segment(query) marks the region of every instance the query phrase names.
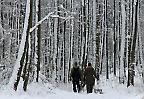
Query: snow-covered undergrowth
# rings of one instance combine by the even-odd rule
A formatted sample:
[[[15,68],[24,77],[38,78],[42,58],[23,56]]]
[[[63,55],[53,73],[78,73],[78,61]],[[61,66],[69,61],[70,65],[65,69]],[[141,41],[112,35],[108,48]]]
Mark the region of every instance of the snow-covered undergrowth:
[[[101,79],[100,85],[99,86],[95,86],[95,88],[100,88],[103,90],[103,94],[95,94],[97,93],[87,94],[86,92],[86,88],[80,93],[73,93],[72,90],[72,85],[71,83],[67,84],[56,84],[54,85],[46,83],[48,84],[46,84],[41,82],[37,83],[33,83],[28,86],[28,88],[27,92],[24,92],[21,86],[16,92],[5,87],[1,87],[0,94],[0,99],[36,99],[144,99],[144,87],[141,83],[139,79],[134,79],[138,81],[135,82],[135,86],[133,88],[132,86],[128,88],[127,89],[126,84],[119,84],[117,80],[119,80],[116,78],[114,78],[110,80]]]

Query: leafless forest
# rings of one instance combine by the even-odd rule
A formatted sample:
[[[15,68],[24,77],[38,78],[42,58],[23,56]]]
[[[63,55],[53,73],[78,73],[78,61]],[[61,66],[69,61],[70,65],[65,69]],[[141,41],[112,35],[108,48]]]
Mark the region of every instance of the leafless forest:
[[[144,82],[144,32],[144,0],[0,0],[0,84],[3,85],[11,84],[14,88],[14,90],[17,90],[17,87],[22,78],[23,88],[26,92],[28,84],[34,81],[38,82],[40,80],[47,82],[64,83],[68,83],[70,79],[69,74],[74,62],[77,61],[81,69],[83,70],[88,62],[91,62],[96,71],[97,80],[101,80],[101,77],[105,77],[105,79],[110,79],[111,75],[118,78],[121,85],[125,83],[129,86],[134,85],[134,77],[139,76]]]

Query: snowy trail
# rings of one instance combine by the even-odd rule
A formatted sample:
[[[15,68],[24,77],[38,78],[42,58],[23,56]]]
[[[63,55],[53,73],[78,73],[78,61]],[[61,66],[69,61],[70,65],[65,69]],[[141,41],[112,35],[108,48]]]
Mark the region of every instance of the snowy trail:
[[[21,94],[15,94],[11,95],[3,94],[1,92],[0,96],[0,99],[33,99],[31,98],[36,99],[141,99],[137,96],[136,96],[129,94],[120,94],[116,92],[112,92],[103,94],[96,94],[94,93],[90,94],[82,93],[78,93],[68,92],[60,90],[56,89],[58,90],[55,90],[55,93],[50,93],[43,95],[39,94],[41,95],[36,94],[38,95],[32,95],[32,94],[30,95],[26,93],[24,94],[19,95]]]
[[[102,82],[100,88],[102,88],[104,94],[98,94],[94,93],[88,94],[87,95],[86,90],[84,87],[84,92],[78,93],[76,93],[72,92],[72,85],[71,83],[67,84],[60,84],[56,85],[47,83],[48,84],[40,83],[33,83],[28,86],[28,88],[27,92],[24,92],[22,89],[22,87],[19,87],[18,91],[14,92],[16,91],[10,90],[11,89],[5,87],[5,86],[0,89],[0,99],[144,99],[144,90],[143,88],[144,86],[140,86],[140,85],[137,81],[137,85],[136,83],[135,87],[131,87],[127,88],[126,85],[123,85],[115,82],[115,79],[114,81],[108,80],[110,81]]]
[[[59,92],[55,95],[61,97],[58,99],[140,99],[138,97],[130,94],[120,94],[116,92],[112,92],[114,91],[108,93],[100,94],[91,93],[93,94],[80,93],[79,95],[79,93],[65,92],[63,90],[63,92],[60,90],[56,92]]]
[[[26,93],[22,91],[14,92],[9,92],[7,95],[8,90],[3,92],[4,91],[0,92],[0,99],[143,99],[139,97],[141,96],[139,96],[128,92],[126,92],[122,90],[124,92],[113,90],[105,90],[104,94],[97,94],[95,93],[87,94],[86,91],[81,93],[74,93],[71,91],[65,91],[61,89],[57,89],[57,88],[50,91],[49,91],[45,88],[40,88],[37,87],[33,88],[33,90],[26,92]]]

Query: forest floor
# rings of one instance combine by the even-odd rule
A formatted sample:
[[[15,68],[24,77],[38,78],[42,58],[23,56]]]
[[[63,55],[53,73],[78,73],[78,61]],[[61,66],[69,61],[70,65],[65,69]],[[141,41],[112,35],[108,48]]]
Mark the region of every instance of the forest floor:
[[[144,85],[143,87],[141,83],[140,85],[140,80],[137,80],[134,87],[131,87],[133,86],[127,88],[126,84],[121,84],[117,83],[117,79],[113,79],[114,80],[103,80],[101,81],[99,86],[95,86],[98,88],[100,88],[103,90],[103,94],[98,94],[94,93],[88,94],[87,95],[85,87],[84,90],[80,93],[73,93],[72,90],[72,85],[71,83],[67,84],[53,84],[35,83],[29,85],[28,88],[27,92],[25,92],[22,90],[22,86],[19,85],[20,88],[16,92],[8,89],[5,87],[1,87],[0,94],[0,99],[144,99]]]

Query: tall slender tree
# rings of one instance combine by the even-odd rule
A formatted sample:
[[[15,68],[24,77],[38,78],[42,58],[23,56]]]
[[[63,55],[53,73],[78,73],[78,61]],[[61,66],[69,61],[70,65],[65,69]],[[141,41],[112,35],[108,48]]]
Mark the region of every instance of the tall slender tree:
[[[134,3],[133,4],[135,5],[133,5],[135,9],[133,10],[135,11],[134,14],[134,21],[133,21],[134,23],[133,27],[134,25],[133,30],[133,35],[131,44],[130,57],[130,62],[128,68],[128,81],[127,86],[130,87],[128,86],[134,85],[134,79],[135,71],[134,73],[135,59],[135,55],[136,41],[137,40],[138,30],[137,31],[138,27],[138,11],[139,13],[138,8],[139,1],[137,0],[138,1],[133,1]]]
[[[41,57],[41,25],[39,25],[37,31],[37,75],[36,80],[38,83],[40,69]],[[41,0],[37,0],[36,3],[37,3],[36,5],[37,9],[36,7],[37,17],[37,21],[40,21],[41,19]]]

